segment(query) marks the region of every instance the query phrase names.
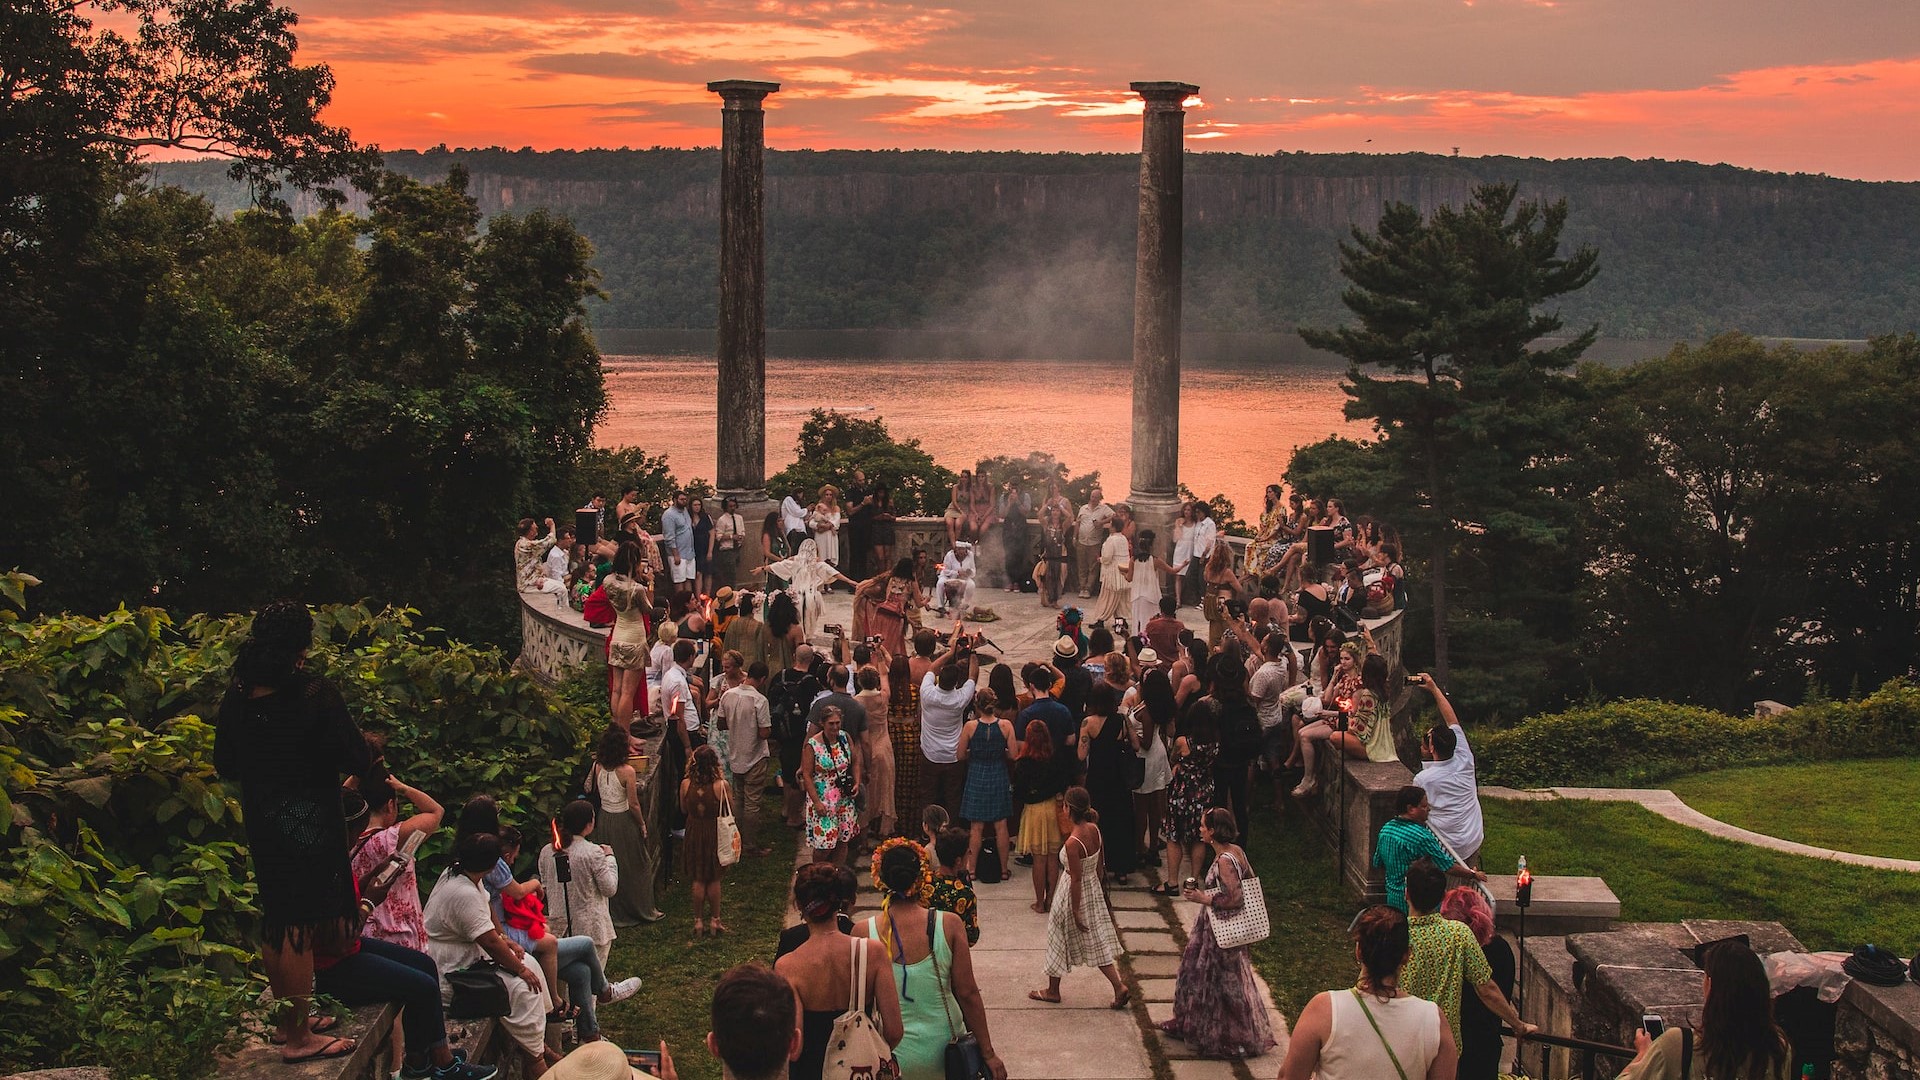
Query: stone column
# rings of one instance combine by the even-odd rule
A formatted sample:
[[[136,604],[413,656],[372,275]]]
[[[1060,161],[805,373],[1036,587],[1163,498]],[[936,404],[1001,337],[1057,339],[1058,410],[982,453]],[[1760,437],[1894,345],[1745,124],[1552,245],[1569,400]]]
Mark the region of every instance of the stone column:
[[[1162,555],[1171,553],[1173,521],[1178,507],[1179,396],[1183,227],[1183,102],[1199,90],[1195,85],[1177,82],[1133,82],[1130,87],[1145,99],[1139,190],[1137,268],[1133,334],[1133,364],[1131,490],[1129,499],[1141,529],[1154,529]]]
[[[759,523],[770,507],[765,488],[765,256],[764,233],[764,98],[779,89],[779,83],[728,79],[707,84],[723,101],[720,208],[721,230],[717,397],[717,446],[716,487],[720,497],[736,497],[750,537],[738,561],[743,572],[759,563]]]

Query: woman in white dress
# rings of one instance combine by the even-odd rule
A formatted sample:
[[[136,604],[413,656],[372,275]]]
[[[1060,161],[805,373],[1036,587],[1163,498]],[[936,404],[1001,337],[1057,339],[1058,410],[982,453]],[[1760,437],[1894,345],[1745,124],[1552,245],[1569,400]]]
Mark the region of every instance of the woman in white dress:
[[[1131,615],[1130,596],[1131,581],[1134,571],[1134,562],[1128,541],[1117,516],[1106,523],[1109,533],[1101,547],[1099,557],[1101,591],[1092,610],[1084,622],[1089,627],[1117,618]]]
[[[1174,593],[1177,604],[1192,604],[1194,599],[1183,595],[1183,582],[1187,575],[1193,554],[1194,512],[1193,503],[1189,501],[1182,503],[1177,513],[1174,525],[1173,557],[1171,562]]]
[[[818,547],[822,559],[837,567],[840,562],[840,549],[838,531],[844,520],[844,514],[838,500],[838,489],[830,484],[820,488],[818,500],[808,513],[809,530]]]
[[[460,840],[455,850],[456,864],[444,873],[430,895],[422,915],[428,937],[427,950],[441,977],[443,1001],[451,1002],[452,989],[446,980],[448,973],[489,958],[500,964],[509,1010],[500,1022],[526,1057],[526,1077],[540,1077],[558,1057],[545,1044],[547,994],[536,963],[494,925],[488,893],[480,881],[498,865],[500,854],[498,837],[490,833],[471,833]]]
[[[1132,625],[1131,630],[1133,635],[1141,634],[1148,622],[1158,614],[1161,599],[1163,595],[1161,573],[1176,574],[1176,568],[1153,552],[1157,534],[1152,530],[1141,530],[1138,534],[1133,569],[1129,584]],[[1178,576],[1174,578],[1177,589]]]
[[[765,565],[752,571],[750,576],[769,572],[789,582],[788,592],[794,600],[800,616],[800,625],[806,638],[810,639],[822,635],[825,617],[824,590],[837,582],[858,585],[822,558],[816,540],[808,539],[802,541],[798,552],[792,557]]]
[[[1129,1007],[1129,991],[1117,970],[1116,959],[1123,951],[1106,897],[1102,869],[1103,842],[1087,789],[1076,786],[1065,791],[1060,810],[1062,831],[1068,835],[1058,855],[1068,880],[1066,887],[1056,889],[1049,914],[1046,967],[1048,989],[1029,991],[1030,1000],[1059,1004],[1061,979],[1075,966],[1097,967],[1113,987],[1112,1010],[1123,1010]]]

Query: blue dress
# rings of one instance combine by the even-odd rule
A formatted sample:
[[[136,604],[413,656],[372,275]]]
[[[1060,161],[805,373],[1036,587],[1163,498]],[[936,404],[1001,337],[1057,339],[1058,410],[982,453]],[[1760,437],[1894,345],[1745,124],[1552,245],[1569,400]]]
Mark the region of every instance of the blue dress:
[[[959,816],[970,822],[995,822],[1010,817],[1012,812],[1010,782],[1007,763],[1008,744],[997,719],[981,719],[968,743],[968,765]]]

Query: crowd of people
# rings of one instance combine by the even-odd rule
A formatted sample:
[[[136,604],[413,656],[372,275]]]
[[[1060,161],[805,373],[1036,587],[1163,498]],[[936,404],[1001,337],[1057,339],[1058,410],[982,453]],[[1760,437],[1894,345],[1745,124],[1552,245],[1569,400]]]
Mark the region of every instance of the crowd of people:
[[[524,1055],[527,1075],[587,1068],[599,1051],[598,1007],[634,994],[639,980],[608,975],[609,947],[621,931],[657,919],[655,851],[691,891],[694,935],[728,935],[722,886],[730,866],[773,854],[782,823],[811,855],[791,884],[800,924],[782,938],[772,967],[730,971],[714,993],[711,1051],[738,1077],[849,1080],[887,1060],[913,1080],[941,1079],[962,1041],[976,1076],[1004,1078],[970,951],[986,935],[973,885],[1025,871],[1047,940],[1031,999],[1054,1004],[1075,967],[1100,972],[1118,1010],[1133,1002],[1107,889],[1129,883],[1197,904],[1164,1033],[1205,1056],[1252,1058],[1276,1045],[1246,943],[1216,934],[1260,898],[1248,848],[1254,798],[1312,797],[1322,755],[1398,761],[1391,720],[1396,693],[1367,623],[1405,603],[1398,539],[1388,525],[1270,487],[1257,535],[1241,560],[1199,501],[1180,509],[1170,560],[1125,504],[1106,504],[1097,486],[1078,508],[1053,484],[1042,501],[964,473],[945,519],[951,550],[936,567],[922,552],[894,560],[895,523],[886,490],[858,473],[808,506],[793,492],[765,520],[756,567],[733,499],[709,518],[700,499],[676,494],[654,537],[635,489],[578,510],[575,530],[523,520],[514,552],[520,588],[577,602],[588,622],[607,626],[607,725],[583,768],[579,797],[551,809],[551,820],[506,822],[488,796],[471,797],[455,817],[387,769],[382,745],[356,731],[336,690],[301,670],[313,623],[301,605],[277,604],[258,614],[219,717],[216,764],[242,790],[286,1061],[339,1056],[353,1047],[307,1007],[316,991],[346,1003],[403,1002],[395,1064],[407,1080],[487,1080],[493,1073],[448,1049],[445,1015],[471,1005],[475,972],[493,973],[493,1010]],[[1484,839],[1471,742],[1440,684],[1416,674],[1405,689],[1428,698],[1438,719],[1418,738],[1421,768],[1371,845],[1388,901],[1355,919],[1356,987],[1318,996],[1297,1020],[1282,1077],[1494,1076],[1504,1030],[1530,1034],[1510,1001],[1516,959],[1493,929],[1477,855]],[[1044,604],[1064,604],[1049,653],[1016,664],[966,621],[979,580],[972,547],[999,529],[1013,588],[1031,579]],[[421,838],[452,824],[454,861],[422,899],[410,854]],[[869,853],[879,910],[856,922],[855,858]],[[571,1023],[584,1046],[563,1063],[545,1038],[550,1023]],[[826,622],[826,592],[853,590],[851,628]],[[1673,1046],[1644,1046],[1633,1075],[1661,1077]],[[1745,993],[1746,961],[1732,958],[1720,996]],[[1709,1020],[1701,1052],[1736,1060]],[[1738,1061],[1776,1063],[1749,1031]],[[519,825],[538,839],[525,870]],[[761,574],[765,588],[736,591],[735,582]],[[1206,626],[1182,621],[1196,602]]]

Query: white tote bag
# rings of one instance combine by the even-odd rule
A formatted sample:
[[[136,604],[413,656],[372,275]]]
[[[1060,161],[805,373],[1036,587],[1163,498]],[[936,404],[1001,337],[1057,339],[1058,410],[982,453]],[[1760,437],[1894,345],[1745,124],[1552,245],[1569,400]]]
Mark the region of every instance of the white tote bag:
[[[724,867],[735,865],[742,857],[742,839],[731,807],[730,785],[723,789],[721,810],[716,823],[719,864]]]
[[[1270,935],[1269,917],[1260,880],[1250,872],[1250,867],[1240,865],[1243,875],[1240,884],[1243,902],[1237,911],[1229,915],[1210,911],[1212,931],[1217,945],[1222,948],[1235,948],[1263,941]]]

